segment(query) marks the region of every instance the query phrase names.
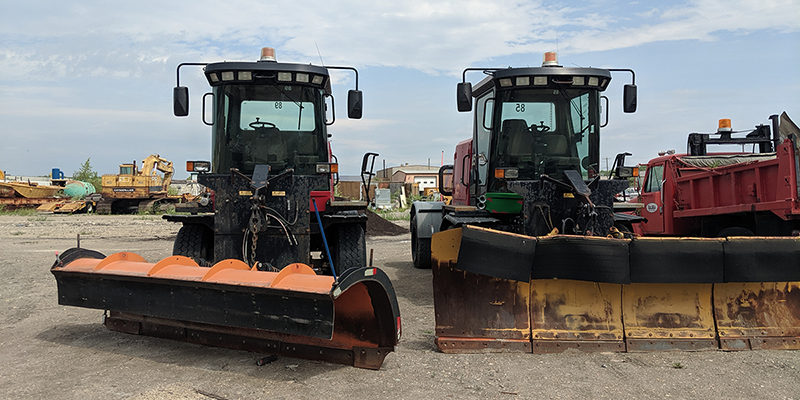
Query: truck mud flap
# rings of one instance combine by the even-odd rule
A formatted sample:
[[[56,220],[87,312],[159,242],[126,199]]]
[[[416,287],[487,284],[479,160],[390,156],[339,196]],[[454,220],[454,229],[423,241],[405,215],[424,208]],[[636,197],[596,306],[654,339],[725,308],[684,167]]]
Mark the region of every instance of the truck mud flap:
[[[290,264],[278,272],[258,271],[237,260],[224,260],[209,268],[200,267],[188,257],[172,256],[152,265],[134,253],[117,253],[107,257],[85,249],[70,249],[62,254],[51,269],[57,281],[59,304],[111,311],[105,323],[110,330],[164,337],[198,343],[326,361],[374,369],[379,368],[386,354],[394,349],[400,337],[400,315],[393,287],[384,273],[376,268],[353,269],[340,276],[338,282],[328,276],[318,276],[305,264]]]
[[[788,349],[800,349],[800,249],[800,240],[792,238],[638,238],[631,240],[569,236],[528,237],[489,229],[466,226],[434,234],[432,242],[433,274],[437,345],[444,352],[500,351],[557,352],[572,348],[587,351],[622,351]]]

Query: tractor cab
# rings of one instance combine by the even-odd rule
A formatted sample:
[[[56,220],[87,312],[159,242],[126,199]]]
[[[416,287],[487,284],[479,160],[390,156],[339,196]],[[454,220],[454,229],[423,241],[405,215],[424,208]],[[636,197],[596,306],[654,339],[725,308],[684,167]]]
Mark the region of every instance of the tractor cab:
[[[599,136],[601,119],[601,94],[611,81],[611,70],[594,68],[565,68],[559,65],[555,53],[546,53],[541,68],[478,69],[490,75],[473,87],[466,81],[458,85],[458,111],[471,111],[472,99],[475,99],[475,117],[472,154],[477,164],[477,179],[471,179],[470,192],[475,197],[489,192],[505,192],[508,180],[539,180],[544,175],[560,180],[564,171],[577,171],[583,180],[594,179],[599,173]],[[625,85],[625,112],[635,111],[635,85]]]
[[[356,70],[348,67],[341,68],[277,62],[273,48],[263,48],[260,60],[253,62],[222,62],[205,64],[204,73],[212,89],[213,120],[205,123],[212,126],[212,151],[211,174],[224,174],[234,169],[245,175],[252,175],[256,165],[269,165],[270,176],[291,169],[295,175],[311,175],[330,172],[330,157],[327,128],[336,118],[331,106],[332,121],[326,119],[326,99],[333,105],[328,68]],[[179,85],[175,90],[175,115],[180,116],[188,115],[188,89]],[[361,118],[361,92],[356,89],[348,92],[348,117]]]

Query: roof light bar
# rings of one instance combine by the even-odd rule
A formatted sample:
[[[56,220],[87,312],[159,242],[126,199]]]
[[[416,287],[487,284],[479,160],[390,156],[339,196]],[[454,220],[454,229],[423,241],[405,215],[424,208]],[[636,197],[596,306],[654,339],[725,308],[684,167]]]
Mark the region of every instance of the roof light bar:
[[[238,71],[237,74],[237,79],[243,81],[249,81],[253,79],[252,71]]]

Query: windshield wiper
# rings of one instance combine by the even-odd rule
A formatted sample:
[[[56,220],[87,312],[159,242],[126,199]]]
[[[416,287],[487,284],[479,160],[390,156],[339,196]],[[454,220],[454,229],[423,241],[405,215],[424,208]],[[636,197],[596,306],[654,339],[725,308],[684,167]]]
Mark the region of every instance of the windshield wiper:
[[[276,84],[275,87],[279,91],[291,101],[296,105],[298,106],[299,110],[298,119],[297,117],[298,123],[297,131],[298,130],[299,131],[301,127],[302,119],[302,112],[304,108],[301,102],[298,102],[295,100],[289,95],[284,91]]]

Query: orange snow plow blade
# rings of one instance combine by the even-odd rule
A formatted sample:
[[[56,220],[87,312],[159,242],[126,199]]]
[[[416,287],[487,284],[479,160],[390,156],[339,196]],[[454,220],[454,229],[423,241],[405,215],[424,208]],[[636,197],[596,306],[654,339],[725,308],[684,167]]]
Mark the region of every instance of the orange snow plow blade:
[[[173,255],[154,264],[133,253],[117,253],[107,257],[91,250],[71,249],[63,253],[51,269],[58,283],[59,304],[111,311],[104,322],[109,330],[163,337],[195,343],[333,362],[378,370],[386,355],[394,349],[400,337],[400,316],[393,287],[384,273],[375,267],[347,270],[336,282],[333,277],[316,275],[311,268],[303,264],[292,264],[277,272],[258,271],[238,260],[224,260],[210,268],[200,267],[192,259]]]
[[[465,226],[434,234],[431,242],[434,303],[436,319],[436,343],[441,351],[450,353],[512,351],[543,353],[575,349],[585,351],[619,351],[800,349],[800,238],[646,238],[620,239],[560,235],[533,237],[473,226]]]

